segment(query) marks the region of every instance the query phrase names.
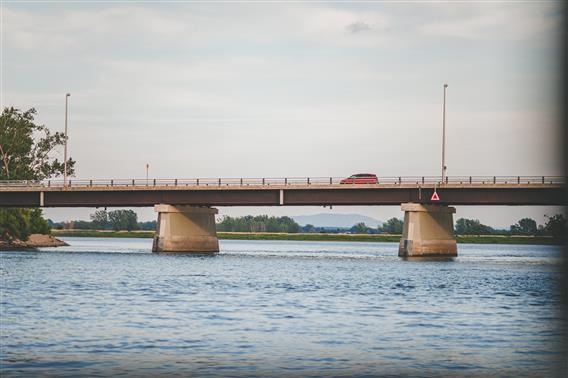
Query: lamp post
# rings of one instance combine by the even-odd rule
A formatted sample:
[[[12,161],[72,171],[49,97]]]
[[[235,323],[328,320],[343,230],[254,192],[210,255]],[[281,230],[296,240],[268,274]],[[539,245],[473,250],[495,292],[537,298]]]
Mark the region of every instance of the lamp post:
[[[446,119],[446,90],[448,86],[448,84],[444,84],[443,101],[443,126],[442,147],[442,180],[441,184],[445,183],[445,175],[447,167],[446,168],[445,161],[445,141]]]
[[[68,131],[67,126],[68,106],[68,99],[70,95],[70,93],[66,93],[65,100],[65,134],[64,155],[64,188],[67,184],[67,147]]]
[[[146,186],[148,186],[148,175],[149,165],[147,162],[146,167]]]

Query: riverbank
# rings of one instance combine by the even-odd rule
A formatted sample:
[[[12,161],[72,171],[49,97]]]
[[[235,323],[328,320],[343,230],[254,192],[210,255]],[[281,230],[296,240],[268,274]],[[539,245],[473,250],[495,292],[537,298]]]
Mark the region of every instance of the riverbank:
[[[43,247],[51,247],[68,246],[69,244],[50,235],[33,234],[29,236],[28,241],[15,240],[9,243],[5,241],[0,241],[0,251],[5,250],[10,250],[33,249]]]
[[[313,233],[257,233],[235,232],[217,232],[219,239],[232,240],[282,240],[305,241],[334,241],[357,242],[399,242],[401,236],[392,234],[335,234]],[[466,236],[461,235],[456,237],[457,243],[470,244],[518,244],[541,245],[561,245],[564,241],[550,237],[487,235],[482,235],[478,236],[474,235]],[[152,238],[154,235],[154,231],[118,231],[96,230],[52,230],[52,234],[56,236],[89,237],[143,238]]]

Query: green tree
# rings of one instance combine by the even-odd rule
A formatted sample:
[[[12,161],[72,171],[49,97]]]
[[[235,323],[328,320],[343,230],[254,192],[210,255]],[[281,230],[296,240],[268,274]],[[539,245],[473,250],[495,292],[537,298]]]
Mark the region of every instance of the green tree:
[[[125,230],[130,231],[138,229],[137,215],[134,211],[130,210],[116,210],[108,212],[108,216],[109,222],[112,227],[112,229],[116,231],[121,230]]]
[[[34,124],[34,116],[36,112],[34,108],[24,111],[12,107],[4,108],[0,118],[0,180],[40,180],[61,175],[63,171],[64,163],[51,156],[55,148],[64,144],[65,138],[61,132],[51,133],[49,129],[43,125]],[[49,233],[49,226],[43,217],[41,209],[0,208],[0,237],[4,240],[11,240],[15,239],[26,240],[31,233]],[[75,162],[68,158],[68,174],[73,175]]]
[[[138,228],[142,230],[156,230],[157,223],[154,219],[153,221],[139,222],[138,224]]]
[[[281,223],[283,223],[283,228],[281,232],[294,233],[298,233],[300,229],[300,227],[292,218],[285,216],[279,218]]]
[[[46,220],[41,217],[41,209],[29,209],[7,208],[2,208],[0,211],[0,239],[8,241],[11,241],[15,239],[23,240],[27,240],[30,234],[34,234],[38,233],[43,234],[48,234],[50,230],[49,226]]]
[[[403,221],[397,218],[394,217],[390,219],[383,223],[382,231],[385,233],[392,234],[402,234],[403,226]]]
[[[364,222],[360,222],[356,224],[349,230],[353,233],[358,234],[367,234],[369,233],[369,229]]]
[[[29,215],[29,229],[31,234],[50,234],[50,228],[47,220],[43,218],[42,214],[42,210],[39,208],[35,208],[33,209],[26,209]]]
[[[216,228],[220,231],[239,232],[273,232],[296,233],[300,231],[300,227],[291,217],[269,217],[268,215],[252,216],[248,215],[248,216],[234,218],[226,215],[218,224]]]
[[[567,232],[567,221],[565,217],[561,214],[557,214],[549,218],[546,214],[545,217],[548,219],[544,227],[545,233],[552,236],[556,238],[566,238]]]
[[[515,224],[510,226],[510,230],[511,234],[518,235],[536,235],[538,231],[537,225],[536,221],[530,218],[524,218],[520,220]]]
[[[10,241],[14,239],[26,240],[29,236],[29,226],[26,221],[25,214],[21,209],[9,208],[0,209],[0,238],[3,240]]]
[[[11,107],[4,109],[0,119],[0,155],[1,161],[0,180],[41,180],[63,174],[64,164],[56,158],[52,157],[53,149],[66,143],[64,134],[59,132],[53,133],[43,125],[34,124],[34,116],[37,112],[34,108],[24,111]],[[75,162],[70,157],[67,162],[67,170],[69,175],[73,175]]]
[[[317,231],[315,227],[311,224],[307,224],[301,228],[303,233],[315,233]]]
[[[90,216],[93,228],[96,229],[103,230],[108,228],[109,226],[109,219],[108,214],[106,210],[97,210],[92,214]]]
[[[217,225],[217,230],[220,231],[234,231],[235,227],[235,223],[236,223],[234,218],[229,216],[224,216],[221,220]]]
[[[469,219],[461,218],[456,221],[455,230],[455,234],[466,235],[484,235],[493,234],[494,230],[490,227],[483,224],[477,219]]]

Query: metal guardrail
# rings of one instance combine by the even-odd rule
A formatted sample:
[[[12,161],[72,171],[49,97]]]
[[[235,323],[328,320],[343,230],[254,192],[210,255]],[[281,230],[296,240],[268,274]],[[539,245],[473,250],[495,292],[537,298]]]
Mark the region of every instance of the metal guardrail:
[[[71,179],[64,185],[64,180],[45,180],[41,181],[25,180],[0,180],[0,187],[23,187],[27,188],[40,187],[69,187],[74,188],[97,187],[187,187],[194,186],[217,187],[270,186],[319,185],[339,185],[345,177],[291,177],[287,178],[204,178],[182,179],[94,179],[87,180]],[[401,176],[399,177],[378,177],[377,184],[404,185],[434,185],[442,187],[446,184],[475,185],[516,184],[520,185],[533,184],[555,184],[559,185],[566,184],[568,178],[561,176],[456,176],[446,177],[442,184],[440,176]],[[372,184],[355,184],[359,185],[374,185]]]

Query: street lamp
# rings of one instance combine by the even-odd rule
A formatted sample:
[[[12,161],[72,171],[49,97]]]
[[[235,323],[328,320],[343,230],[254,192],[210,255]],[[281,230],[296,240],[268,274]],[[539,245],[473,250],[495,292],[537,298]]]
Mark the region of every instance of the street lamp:
[[[442,149],[442,180],[441,184],[445,183],[445,175],[447,167],[446,168],[445,161],[445,141],[446,119],[446,90],[448,86],[448,84],[444,84],[443,101],[443,128]]]
[[[68,105],[68,99],[70,95],[70,93],[66,93],[65,100],[65,135],[64,156],[64,187],[66,186],[67,182],[67,141],[68,137],[67,132],[67,125]]]
[[[147,162],[146,167],[146,186],[148,186],[148,175],[149,165]]]

